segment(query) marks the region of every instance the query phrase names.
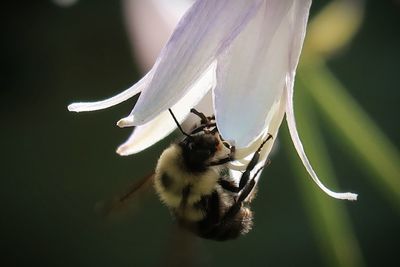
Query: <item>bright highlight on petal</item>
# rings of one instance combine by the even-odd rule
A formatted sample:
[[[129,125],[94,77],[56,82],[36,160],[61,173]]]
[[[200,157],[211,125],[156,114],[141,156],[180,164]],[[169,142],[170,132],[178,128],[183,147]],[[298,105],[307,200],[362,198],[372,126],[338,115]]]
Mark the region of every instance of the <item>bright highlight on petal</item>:
[[[94,111],[108,108],[118,104],[127,100],[137,94],[141,92],[147,85],[151,79],[154,71],[149,71],[143,78],[131,87],[122,92],[117,95],[105,100],[94,102],[80,102],[71,104],[68,106],[68,110],[74,112],[81,112]]]

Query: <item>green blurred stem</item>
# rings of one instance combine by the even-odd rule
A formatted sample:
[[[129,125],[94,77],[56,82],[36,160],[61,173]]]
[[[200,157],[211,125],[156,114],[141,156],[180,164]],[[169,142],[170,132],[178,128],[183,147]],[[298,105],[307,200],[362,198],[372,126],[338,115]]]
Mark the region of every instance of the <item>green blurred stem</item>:
[[[362,170],[365,170],[372,181],[395,206],[400,209],[400,156],[399,152],[396,148],[373,121],[369,117],[366,113],[348,93],[344,87],[334,76],[329,70],[322,59],[314,58],[308,58],[300,69],[298,77],[315,101],[319,107],[344,137],[347,143],[349,148],[359,156]]]
[[[347,210],[345,205],[354,205],[354,203],[338,200],[328,197],[316,186],[312,183],[299,160],[296,153],[291,147],[289,152],[295,167],[297,176],[301,175],[296,178],[308,213],[314,230],[316,239],[319,245],[323,258],[326,262],[326,266],[330,266],[334,267],[341,266],[352,267],[365,266],[364,262],[358,241],[355,237]],[[332,168],[325,144],[320,134],[321,132],[316,122],[315,111],[309,96],[303,88],[297,88],[295,92],[301,92],[296,99],[296,103],[297,121],[306,152],[322,180],[327,186],[335,191],[341,191],[338,188],[335,175]]]

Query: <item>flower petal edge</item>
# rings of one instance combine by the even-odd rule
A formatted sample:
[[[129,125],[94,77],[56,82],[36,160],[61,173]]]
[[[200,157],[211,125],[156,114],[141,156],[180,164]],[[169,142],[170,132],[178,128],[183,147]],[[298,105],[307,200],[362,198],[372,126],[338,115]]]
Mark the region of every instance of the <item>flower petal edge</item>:
[[[147,85],[151,79],[153,74],[153,70],[151,70],[134,85],[118,94],[110,98],[104,100],[92,102],[78,102],[68,105],[68,110],[72,112],[84,112],[100,110],[108,108],[118,104],[127,100],[137,94],[141,92]]]
[[[342,193],[333,192],[324,185],[322,183],[319,179],[307,157],[305,152],[297,130],[294,114],[293,105],[293,85],[292,81],[289,81],[286,91],[287,95],[286,115],[286,119],[288,126],[291,138],[298,154],[304,166],[308,172],[311,178],[318,186],[322,190],[328,195],[334,198],[338,199],[349,200],[353,200],[351,201],[357,200],[357,194],[351,193],[350,192]]]

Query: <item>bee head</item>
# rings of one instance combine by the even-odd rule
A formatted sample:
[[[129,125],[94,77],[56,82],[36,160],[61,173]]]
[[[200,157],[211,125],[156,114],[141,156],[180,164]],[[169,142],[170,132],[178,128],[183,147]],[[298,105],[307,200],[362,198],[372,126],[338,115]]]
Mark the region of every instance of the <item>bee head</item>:
[[[223,146],[218,134],[214,131],[203,130],[203,133],[199,134],[189,134],[184,131],[170,108],[169,111],[178,128],[185,137],[179,144],[182,150],[182,156],[186,167],[192,171],[204,171],[208,166],[208,162],[215,156],[217,151],[220,151]]]
[[[220,142],[216,135],[212,134],[202,134],[200,135],[190,136],[183,139],[179,144],[182,150],[182,155],[186,165],[191,169],[195,171],[201,171],[207,168],[207,163],[215,156],[219,146]]]

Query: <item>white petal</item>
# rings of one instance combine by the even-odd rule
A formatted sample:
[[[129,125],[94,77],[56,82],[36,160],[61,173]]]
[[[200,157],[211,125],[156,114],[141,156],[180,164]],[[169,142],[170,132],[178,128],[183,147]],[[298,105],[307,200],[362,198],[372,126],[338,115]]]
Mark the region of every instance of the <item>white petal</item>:
[[[137,153],[151,146],[171,133],[177,127],[168,111],[164,111],[154,119],[143,125],[136,127],[133,133],[128,140],[117,149],[117,153],[124,156]],[[191,108],[196,106],[200,101],[215,85],[215,78],[216,60],[201,78],[185,96],[171,108],[180,124],[182,123],[189,113]],[[129,122],[130,117],[125,118],[125,122]],[[211,103],[209,103],[210,107]]]
[[[279,102],[284,88],[286,74],[289,69],[289,60],[292,36],[297,27],[293,27],[291,18],[295,1],[270,0],[264,2],[256,16],[232,44],[231,48],[218,58],[217,80],[218,81],[214,97],[217,123],[222,136],[228,140],[234,139],[238,147],[246,147],[258,137],[264,131],[272,117],[271,108]]]
[[[156,63],[156,70],[153,78],[150,84],[142,93],[135,107],[132,112],[135,125],[140,125],[145,123],[156,117],[156,115],[170,107],[186,94],[190,87],[200,76],[207,68],[219,53],[223,52],[237,36],[256,12],[260,5],[261,0],[232,1],[233,0],[203,0],[196,1],[186,14],[182,18],[167,44],[162,51]]]
[[[292,37],[290,53],[290,72],[293,77],[291,81],[293,87],[294,83],[294,78],[297,66],[300,56],[303,45],[306,32],[306,28],[308,20],[310,7],[312,0],[296,0],[294,5],[292,9],[292,14],[291,18],[292,22],[292,32],[294,33]]]
[[[211,116],[215,114],[214,113],[212,101],[212,95],[211,90],[210,90],[195,107],[195,109],[203,113],[207,116]],[[188,132],[192,130],[194,125],[199,123],[200,122],[200,118],[196,115],[192,113],[190,113],[183,123],[181,125],[184,131]],[[215,82],[214,85],[215,87]]]
[[[260,136],[247,147],[241,148],[237,148],[235,154],[238,159],[243,159],[247,157],[254,152],[265,139],[269,133],[275,138],[265,144],[263,151],[268,156],[272,148],[272,146],[277,136],[279,128],[283,119],[285,113],[286,103],[286,94],[282,94],[281,98],[279,102],[272,106],[270,113],[271,119],[269,123]]]
[[[105,109],[118,104],[132,97],[143,90],[148,84],[152,77],[153,71],[149,71],[144,77],[131,87],[122,92],[117,95],[105,100],[94,102],[83,102],[73,103],[68,106],[69,111],[77,112],[92,111],[98,110]]]
[[[135,128],[133,133],[125,143],[119,146],[116,152],[122,156],[125,156],[137,153],[151,146],[160,140],[167,136],[177,127],[171,116],[168,111],[164,111],[153,120],[143,125],[139,126]],[[179,122],[182,122],[187,114],[188,114],[189,110],[183,113],[177,111],[173,108],[174,113],[177,118]]]
[[[196,82],[192,84],[189,91],[186,95],[196,99],[196,105],[203,98],[210,88],[214,88],[216,83],[216,79],[215,74],[216,73],[217,61],[213,61],[208,68],[200,77]],[[123,118],[116,123],[120,127],[130,127],[135,126],[135,118],[132,113],[124,118]],[[182,101],[186,96],[184,96],[178,103]],[[195,107],[193,106],[188,109]],[[154,105],[156,104],[151,104]]]
[[[264,165],[271,151],[277,137],[279,129],[285,114],[286,102],[286,94],[282,93],[281,99],[278,103],[278,105],[274,107],[274,111],[271,119],[267,129],[263,135],[263,139],[264,141],[268,134],[271,134],[274,138],[270,140],[265,145],[265,146],[261,152],[259,164],[257,164],[255,169],[257,169]],[[261,173],[257,176],[257,180],[258,180]]]
[[[298,154],[311,177],[316,184],[327,194],[338,199],[357,200],[357,194],[349,193],[337,193],[330,190],[321,183],[317,175],[313,169],[306,155],[297,131],[294,114],[293,105],[293,97],[294,93],[293,91],[296,68],[298,63],[301,50],[306,31],[306,29],[309,7],[311,4],[311,0],[298,0],[294,6],[295,10],[293,18],[294,23],[298,28],[297,34],[294,36],[292,44],[292,53],[290,57],[290,71],[288,74],[286,81],[287,105],[286,103],[286,117],[290,134],[293,142]]]
[[[259,161],[252,172],[253,175],[259,168],[265,165],[267,158],[270,153],[277,136],[281,124],[285,113],[286,103],[286,94],[282,94],[279,104],[273,107],[272,118],[270,121],[270,123],[261,136],[247,148],[237,150],[235,156],[239,158],[246,159],[250,160],[254,153],[258,148],[262,142],[266,139],[268,134],[270,134],[274,137],[268,141],[264,146],[261,152]],[[239,170],[243,171],[247,164],[241,166],[237,164],[235,165],[229,165],[229,169],[230,168],[234,170]],[[233,177],[240,180],[240,175],[236,172],[232,172]],[[256,176],[256,182],[260,178],[261,172]]]
[[[349,193],[337,193],[330,190],[323,185],[320,181],[317,175],[313,169],[306,155],[302,144],[297,131],[294,115],[293,106],[293,92],[292,88],[287,90],[288,97],[286,115],[289,131],[293,142],[299,156],[308,172],[315,183],[327,194],[332,197],[339,199],[356,200],[357,198],[357,194]]]

